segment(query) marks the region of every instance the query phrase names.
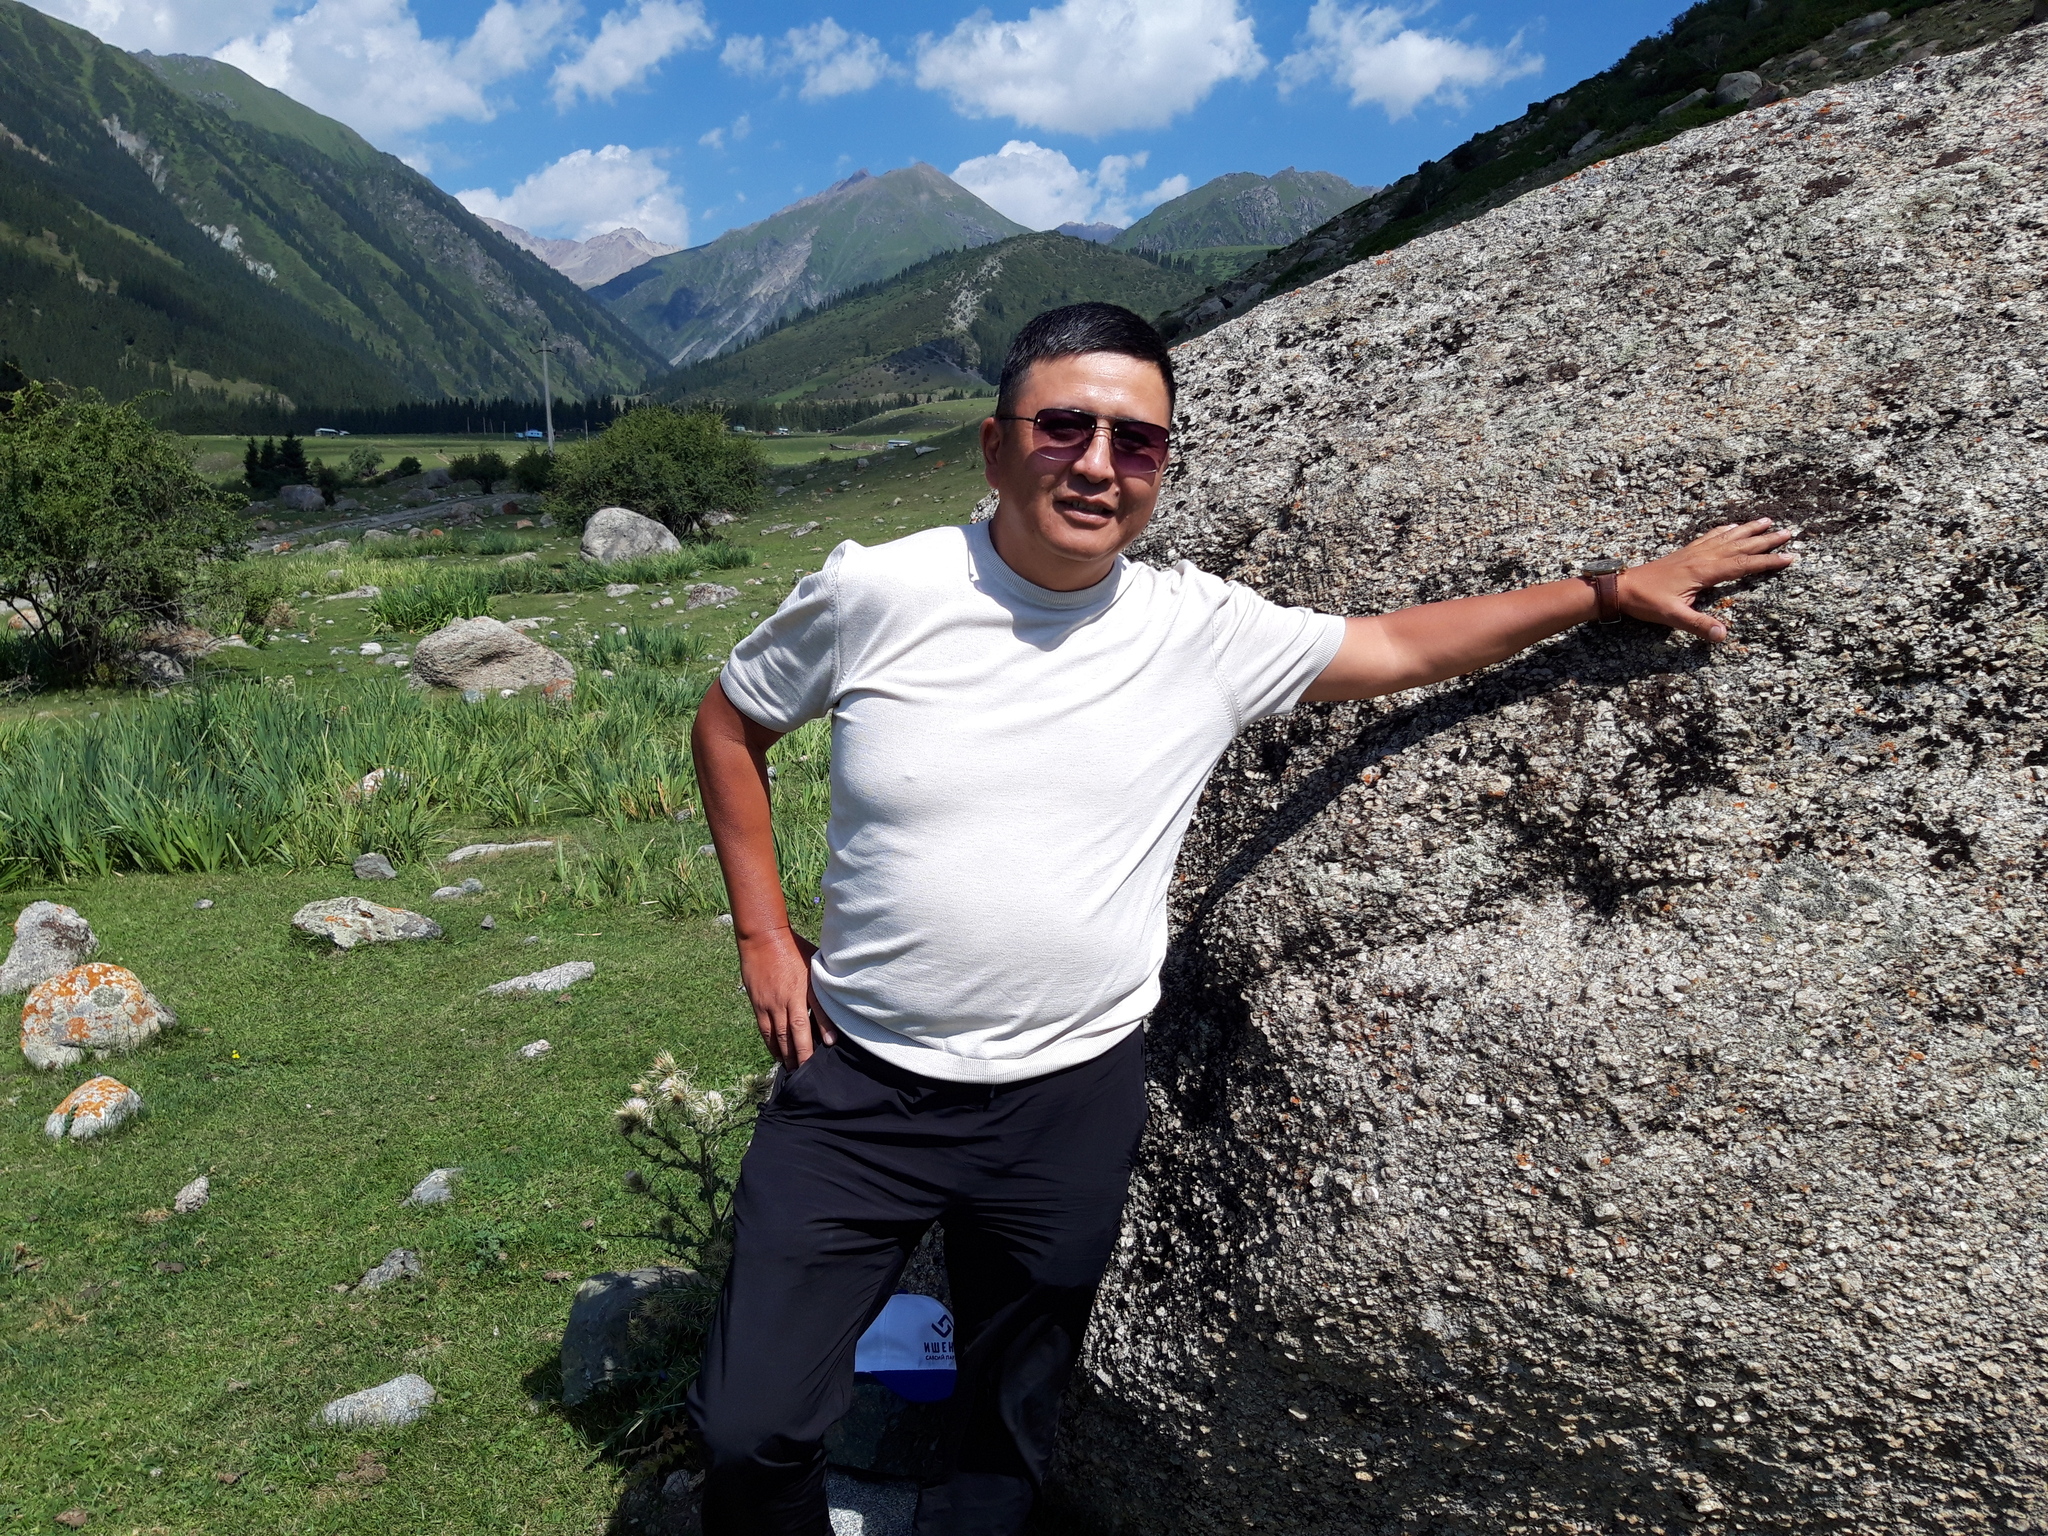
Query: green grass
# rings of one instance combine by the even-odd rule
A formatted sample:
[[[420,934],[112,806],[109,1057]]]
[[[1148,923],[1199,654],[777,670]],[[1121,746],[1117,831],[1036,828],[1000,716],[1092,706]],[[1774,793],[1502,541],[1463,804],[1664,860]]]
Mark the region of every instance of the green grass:
[[[107,958],[134,968],[181,1019],[155,1046],[102,1066],[143,1095],[145,1115],[99,1144],[50,1144],[41,1118],[89,1069],[33,1075],[17,1055],[0,1073],[0,1203],[9,1240],[23,1245],[0,1288],[0,1397],[10,1405],[9,1471],[0,1481],[0,1521],[42,1531],[65,1508],[88,1509],[94,1529],[188,1532],[594,1532],[617,1496],[616,1471],[592,1460],[597,1424],[571,1422],[549,1403],[571,1287],[541,1277],[660,1262],[660,1244],[638,1236],[649,1210],[620,1186],[630,1160],[608,1115],[657,1050],[671,1050],[710,1083],[762,1065],[724,927],[662,920],[654,908],[552,906],[512,919],[510,891],[542,871],[510,860],[480,868],[488,894],[462,903],[430,903],[428,869],[370,889],[335,871],[112,879],[35,892],[77,905],[97,925]],[[447,937],[332,956],[285,925],[304,900],[364,890],[434,914]],[[321,1403],[408,1371],[424,1374],[443,1400],[408,1430],[351,1434],[312,1426]],[[594,960],[598,974],[563,1001],[479,999],[485,984],[570,959]],[[361,1297],[335,1292],[397,1246],[420,1251],[426,1278]],[[397,1202],[426,1171],[448,1164],[467,1170],[452,1205],[422,1211]],[[195,1215],[156,1220],[178,1187],[202,1172],[212,1178],[212,1203]],[[516,1048],[545,1036],[553,1052],[529,1063]]]

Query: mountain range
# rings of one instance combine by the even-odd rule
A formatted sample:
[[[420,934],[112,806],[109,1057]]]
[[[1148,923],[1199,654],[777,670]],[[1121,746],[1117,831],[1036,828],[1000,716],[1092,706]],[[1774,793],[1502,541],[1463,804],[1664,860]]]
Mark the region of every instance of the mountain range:
[[[1357,186],[1332,173],[1287,168],[1269,177],[1247,172],[1225,174],[1157,207],[1117,235],[1112,243],[1115,249],[1169,254],[1212,248],[1278,246],[1288,244],[1369,195],[1377,189]]]
[[[920,162],[876,177],[863,170],[752,225],[729,232],[702,246],[656,258],[591,291],[674,366],[711,358],[780,321],[858,286],[889,277],[939,251],[981,246],[1027,231],[933,167]]]
[[[1011,340],[1025,321],[1048,307],[1085,300],[1115,302],[1148,315],[1177,302],[1200,285],[1195,279],[1142,258],[1052,231],[1020,235],[992,244],[940,254],[787,323],[734,352],[680,369],[657,388],[659,397],[673,400],[847,399],[906,392],[984,387],[994,382]]]
[[[521,228],[486,216],[479,220],[519,248],[530,253],[583,289],[594,288],[656,257],[675,253],[683,248],[654,241],[636,228],[616,228],[583,241],[536,236]]]
[[[128,54],[14,0],[0,1],[0,353],[24,371],[123,397],[162,387],[194,407],[262,396],[348,405],[441,395],[532,395],[538,382],[533,346],[545,332],[556,337],[555,379],[567,395],[600,395],[637,389],[660,358],[566,278],[508,245],[428,180],[351,132],[217,60]]]

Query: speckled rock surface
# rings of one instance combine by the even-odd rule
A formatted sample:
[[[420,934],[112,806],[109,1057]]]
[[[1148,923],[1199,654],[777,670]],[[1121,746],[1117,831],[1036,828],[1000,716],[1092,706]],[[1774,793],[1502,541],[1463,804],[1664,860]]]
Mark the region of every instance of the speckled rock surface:
[[[575,670],[565,657],[494,618],[475,617],[455,620],[419,641],[414,652],[410,678],[418,686],[493,692],[539,688],[548,698],[566,698],[574,684]]]
[[[73,908],[48,901],[35,901],[23,909],[13,924],[13,937],[5,962],[0,962],[0,995],[24,993],[40,983],[82,964],[97,948],[98,941],[86,919]]]
[[[375,1387],[368,1388],[326,1404],[321,1411],[321,1421],[331,1426],[346,1428],[400,1427],[417,1421],[437,1399],[438,1393],[422,1376],[409,1372]]]
[[[52,1139],[88,1140],[104,1134],[118,1127],[142,1109],[142,1100],[134,1090],[109,1076],[96,1076],[69,1093],[46,1119],[45,1133]]]
[[[1187,845],[1165,996],[1150,1037],[1155,1116],[1063,1436],[1063,1493],[1104,1529],[1134,1532],[1913,1532],[2048,1529],[2041,1412],[2048,1333],[2043,1261],[2042,878],[2048,848],[2047,587],[2048,27],[1977,50],[1756,110],[1598,169],[1282,299],[1182,349],[1183,458],[1144,557],[1186,557],[1286,601],[1361,612],[1558,576],[1585,556],[1650,557],[1709,524],[1764,512],[1805,526],[1801,566],[1733,597],[1734,643],[1716,652],[1631,623],[1582,629],[1476,679],[1369,705],[1312,707],[1244,736],[1213,780]]]
[[[20,1048],[31,1066],[44,1070],[76,1065],[89,1055],[96,1059],[133,1049],[152,1039],[177,1019],[130,970],[106,962],[89,962],[42,982],[29,992],[21,1015]]]
[[[570,961],[536,972],[497,982],[483,989],[483,995],[530,995],[561,992],[582,981],[590,979],[595,973],[595,964],[588,961]]]
[[[352,896],[307,903],[292,916],[292,927],[316,938],[327,938],[344,951],[361,944],[442,937],[442,929],[430,919],[404,909],[386,907]]]

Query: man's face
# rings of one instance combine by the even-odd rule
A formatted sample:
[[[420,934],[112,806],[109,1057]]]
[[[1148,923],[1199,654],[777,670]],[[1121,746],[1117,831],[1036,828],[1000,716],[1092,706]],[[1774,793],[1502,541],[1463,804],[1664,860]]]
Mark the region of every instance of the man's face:
[[[1035,363],[1024,376],[1010,411],[1025,420],[983,422],[982,435],[986,479],[1001,497],[995,532],[998,548],[1014,570],[1041,585],[1065,589],[1101,580],[1107,562],[1144,532],[1160,490],[1160,474],[1113,457],[1107,432],[1098,431],[1080,458],[1069,461],[1034,449],[1036,430],[1028,418],[1049,407],[1070,408],[1100,417],[1169,425],[1167,384],[1156,365],[1106,351],[1061,357]]]

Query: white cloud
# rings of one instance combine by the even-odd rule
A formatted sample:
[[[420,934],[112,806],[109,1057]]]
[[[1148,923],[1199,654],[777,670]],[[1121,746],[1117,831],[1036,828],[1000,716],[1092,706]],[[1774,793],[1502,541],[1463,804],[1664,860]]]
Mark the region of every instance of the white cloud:
[[[614,10],[603,18],[597,36],[584,42],[577,56],[558,65],[550,80],[558,109],[571,105],[579,93],[591,99],[611,100],[622,90],[640,84],[651,71],[672,54],[692,47],[709,46],[715,32],[699,0],[642,0],[631,10]]]
[[[714,127],[699,136],[698,144],[716,150],[724,150],[729,136],[731,142],[736,144],[747,138],[751,130],[750,115],[742,113],[729,127],[723,125]]]
[[[1266,67],[1249,18],[1240,14],[1238,0],[1065,0],[1055,9],[1032,9],[1024,21],[996,21],[986,8],[967,18],[943,38],[919,37],[916,83],[946,95],[956,110],[969,117],[1008,117],[1025,126],[1094,135],[1125,129],[1159,127],[1199,104],[1223,80],[1252,78]]]
[[[830,16],[809,26],[791,29],[774,42],[760,36],[735,36],[728,39],[720,60],[735,72],[760,77],[801,73],[800,98],[814,101],[869,90],[887,76],[901,71],[875,38],[843,28]]]
[[[1282,92],[1325,78],[1350,92],[1353,107],[1376,102],[1395,121],[1407,116],[1421,103],[1434,98],[1462,107],[1465,89],[1494,85],[1542,70],[1544,58],[1521,53],[1519,34],[1501,50],[1465,43],[1450,37],[1428,33],[1407,24],[1423,10],[1380,5],[1348,9],[1336,0],[1316,0],[1300,48],[1281,62],[1280,74]]]
[[[716,150],[723,150],[726,130],[721,126],[712,128],[699,136],[698,143],[703,146]]]
[[[1050,229],[1067,222],[1129,224],[1134,217],[1189,190],[1189,178],[1178,174],[1141,193],[1128,190],[1131,173],[1144,168],[1149,153],[1104,156],[1093,173],[1074,166],[1064,153],[1029,141],[1011,140],[995,154],[972,158],[955,167],[952,178],[1012,219],[1036,229]]]
[[[654,151],[610,144],[598,150],[577,150],[541,168],[502,196],[487,187],[454,194],[471,212],[516,225],[536,234],[582,239],[619,227],[634,227],[657,240],[676,245],[688,245],[688,217],[677,189]]]
[[[203,3],[179,3],[175,0],[38,0],[37,9],[82,27],[104,41],[124,49],[208,54],[233,38],[268,25],[276,11],[276,0],[207,0]]]
[[[374,142],[388,146],[435,122],[457,117],[482,122],[496,115],[489,88],[534,66],[556,47],[575,12],[574,0],[496,0],[466,39],[426,38],[407,0],[318,0],[308,9],[228,41],[213,54],[310,107],[349,124]]]

